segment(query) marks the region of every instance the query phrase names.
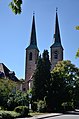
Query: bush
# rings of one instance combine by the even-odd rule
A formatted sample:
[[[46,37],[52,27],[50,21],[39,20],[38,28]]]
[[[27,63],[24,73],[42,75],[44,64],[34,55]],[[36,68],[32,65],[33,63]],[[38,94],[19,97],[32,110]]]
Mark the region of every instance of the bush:
[[[14,118],[11,114],[7,113],[2,113],[2,119],[14,119]]]
[[[7,110],[10,110],[11,111],[15,109],[15,107],[19,106],[23,106],[28,105],[28,100],[27,93],[22,92],[20,91],[16,91],[16,93],[11,93],[10,92],[9,97],[7,101]]]
[[[73,102],[64,102],[63,104],[62,102],[62,106],[64,110],[65,111],[69,111],[74,110],[74,106]]]
[[[19,106],[15,108],[14,111],[21,114],[21,118],[22,117],[28,116],[29,110],[27,106]]]
[[[37,111],[37,102],[33,102],[32,104],[32,108],[33,112]]]
[[[46,112],[46,102],[41,100],[37,103],[37,110],[40,112],[44,112],[42,113]]]
[[[0,119],[13,119],[20,116],[20,114],[13,111],[0,111]]]

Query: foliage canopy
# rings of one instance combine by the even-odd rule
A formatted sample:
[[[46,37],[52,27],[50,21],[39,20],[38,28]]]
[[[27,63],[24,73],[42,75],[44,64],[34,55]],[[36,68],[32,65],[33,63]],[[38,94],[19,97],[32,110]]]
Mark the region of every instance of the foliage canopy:
[[[4,79],[0,79],[0,106],[5,109],[9,110],[13,110],[15,107],[19,106],[23,106],[24,104],[24,106],[28,105],[28,97],[27,93],[24,93],[18,90],[17,89],[17,83],[9,79],[8,79],[2,78]]]
[[[44,50],[42,57],[43,58],[40,57],[37,64],[36,70],[33,77],[33,97],[35,101],[39,100],[43,100],[46,95],[47,95],[49,86],[50,82],[49,84],[50,80],[50,66],[49,55],[47,50]]]
[[[60,108],[58,109],[60,109],[63,103],[68,103],[66,104],[71,103],[73,102],[74,106],[75,107],[78,102],[79,98],[78,90],[77,90],[79,87],[79,69],[72,64],[71,61],[67,60],[68,61],[62,61],[58,62],[58,63],[54,69],[53,69],[51,73],[51,77],[52,83],[50,92],[51,96],[49,99],[49,102],[52,102],[50,103],[53,107],[51,108],[56,109]]]

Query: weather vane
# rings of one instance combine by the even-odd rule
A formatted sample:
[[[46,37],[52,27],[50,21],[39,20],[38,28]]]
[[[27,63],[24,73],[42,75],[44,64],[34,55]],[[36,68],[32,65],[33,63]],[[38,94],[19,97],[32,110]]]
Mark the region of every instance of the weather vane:
[[[35,15],[35,11],[33,11],[33,15]]]

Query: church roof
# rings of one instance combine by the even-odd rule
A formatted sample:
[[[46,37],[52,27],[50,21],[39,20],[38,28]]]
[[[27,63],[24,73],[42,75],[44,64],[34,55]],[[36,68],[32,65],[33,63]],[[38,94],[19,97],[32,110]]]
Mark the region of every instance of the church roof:
[[[33,13],[33,15],[32,27],[31,31],[30,44],[27,48],[28,49],[38,49],[37,44],[36,34],[35,21],[35,17]]]
[[[61,42],[60,32],[58,19],[57,10],[56,11],[56,15],[55,28],[54,38],[54,42],[51,47],[62,47],[63,49]]]
[[[14,71],[10,71],[3,63],[0,63],[0,77],[5,77],[10,79],[14,81],[19,81],[17,77],[15,75]]]

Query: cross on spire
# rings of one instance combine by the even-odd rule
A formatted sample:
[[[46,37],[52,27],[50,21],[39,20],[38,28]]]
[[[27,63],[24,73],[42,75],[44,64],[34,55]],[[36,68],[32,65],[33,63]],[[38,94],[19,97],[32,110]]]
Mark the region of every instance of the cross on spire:
[[[35,11],[33,11],[33,17],[35,15]]]
[[[58,7],[56,7],[56,13],[58,11]]]

